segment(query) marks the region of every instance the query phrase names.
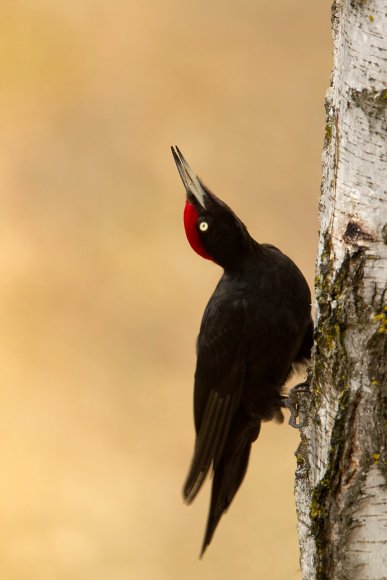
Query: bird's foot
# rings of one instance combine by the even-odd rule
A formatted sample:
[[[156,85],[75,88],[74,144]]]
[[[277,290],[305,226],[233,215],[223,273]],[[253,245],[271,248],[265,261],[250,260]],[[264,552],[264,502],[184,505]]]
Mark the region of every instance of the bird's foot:
[[[297,429],[307,426],[307,416],[309,397],[311,393],[310,389],[311,378],[310,374],[305,382],[295,385],[289,392],[287,396],[280,397],[282,406],[290,411],[289,425]],[[305,395],[307,395],[307,400],[305,401]]]

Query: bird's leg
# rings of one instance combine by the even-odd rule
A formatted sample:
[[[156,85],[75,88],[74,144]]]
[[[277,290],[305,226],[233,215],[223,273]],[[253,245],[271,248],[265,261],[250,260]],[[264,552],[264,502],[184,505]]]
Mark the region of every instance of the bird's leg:
[[[312,379],[312,374],[310,370],[308,372],[307,379],[303,382],[296,385],[290,390],[287,396],[281,396],[281,405],[289,410],[291,414],[289,420],[289,425],[297,429],[307,426],[307,415],[310,392],[310,387]],[[305,401],[304,395],[307,394],[307,401]]]

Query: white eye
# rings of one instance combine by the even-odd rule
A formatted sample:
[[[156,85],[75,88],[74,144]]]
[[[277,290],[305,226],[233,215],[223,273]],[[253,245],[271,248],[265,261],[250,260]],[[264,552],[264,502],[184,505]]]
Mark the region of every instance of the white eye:
[[[204,222],[200,222],[199,227],[199,229],[203,232],[208,230],[208,226],[209,227],[207,222],[203,221]]]

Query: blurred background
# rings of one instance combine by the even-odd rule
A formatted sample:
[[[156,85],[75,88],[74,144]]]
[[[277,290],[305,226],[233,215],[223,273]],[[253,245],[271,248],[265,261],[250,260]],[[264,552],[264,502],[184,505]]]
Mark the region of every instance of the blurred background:
[[[297,262],[312,286],[317,239],[320,162],[324,129],[324,93],[329,84],[331,60],[330,7],[324,0],[284,0],[178,1],[2,0],[0,11],[0,197],[0,363],[1,367],[0,440],[0,577],[5,580],[163,580],[295,579],[300,577],[293,486],[298,434],[287,425],[266,424],[252,454],[248,475],[228,514],[223,519],[203,562],[198,559],[207,514],[209,484],[190,508],[183,505],[181,491],[193,450],[192,387],[195,359],[194,345],[204,307],[221,273],[217,266],[198,257],[187,244],[182,224],[184,191],[170,153],[169,145],[178,144],[196,172],[245,221],[255,239],[276,244]]]

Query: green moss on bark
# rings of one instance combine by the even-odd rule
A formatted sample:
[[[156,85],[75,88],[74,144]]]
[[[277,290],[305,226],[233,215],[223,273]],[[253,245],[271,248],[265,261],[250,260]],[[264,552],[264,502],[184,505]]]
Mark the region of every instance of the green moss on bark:
[[[376,405],[382,412],[387,413],[387,387],[385,383],[387,354],[386,349],[386,326],[387,310],[383,302],[384,294],[377,299],[376,289],[371,303],[365,303],[364,272],[368,258],[365,247],[346,254],[339,269],[335,272],[330,235],[326,233],[324,237],[324,246],[320,262],[320,270],[316,279],[316,296],[319,308],[319,319],[315,334],[315,348],[313,372],[313,393],[311,414],[314,420],[319,417],[318,411],[323,402],[322,398],[327,396],[337,400],[337,404],[324,476],[311,492],[310,514],[311,528],[316,547],[316,580],[326,580],[331,577],[335,551],[340,552],[338,545],[345,538],[333,539],[332,522],[340,521],[340,528],[350,530],[363,476],[369,466],[377,461],[379,468],[386,470],[385,433],[378,433],[376,446],[362,457],[362,470],[351,467],[356,437],[356,423],[362,398],[362,389],[354,391],[351,380],[357,360],[347,352],[348,340],[353,340],[355,326],[357,337],[369,337],[366,347],[370,383],[377,392],[378,399],[383,399]],[[308,442],[303,436],[297,452],[298,472],[301,478],[309,468],[307,458]],[[374,330],[370,336],[370,320],[374,323]],[[344,485],[346,490],[344,506],[342,490]],[[383,422],[376,420],[380,424],[387,425],[387,414]]]

